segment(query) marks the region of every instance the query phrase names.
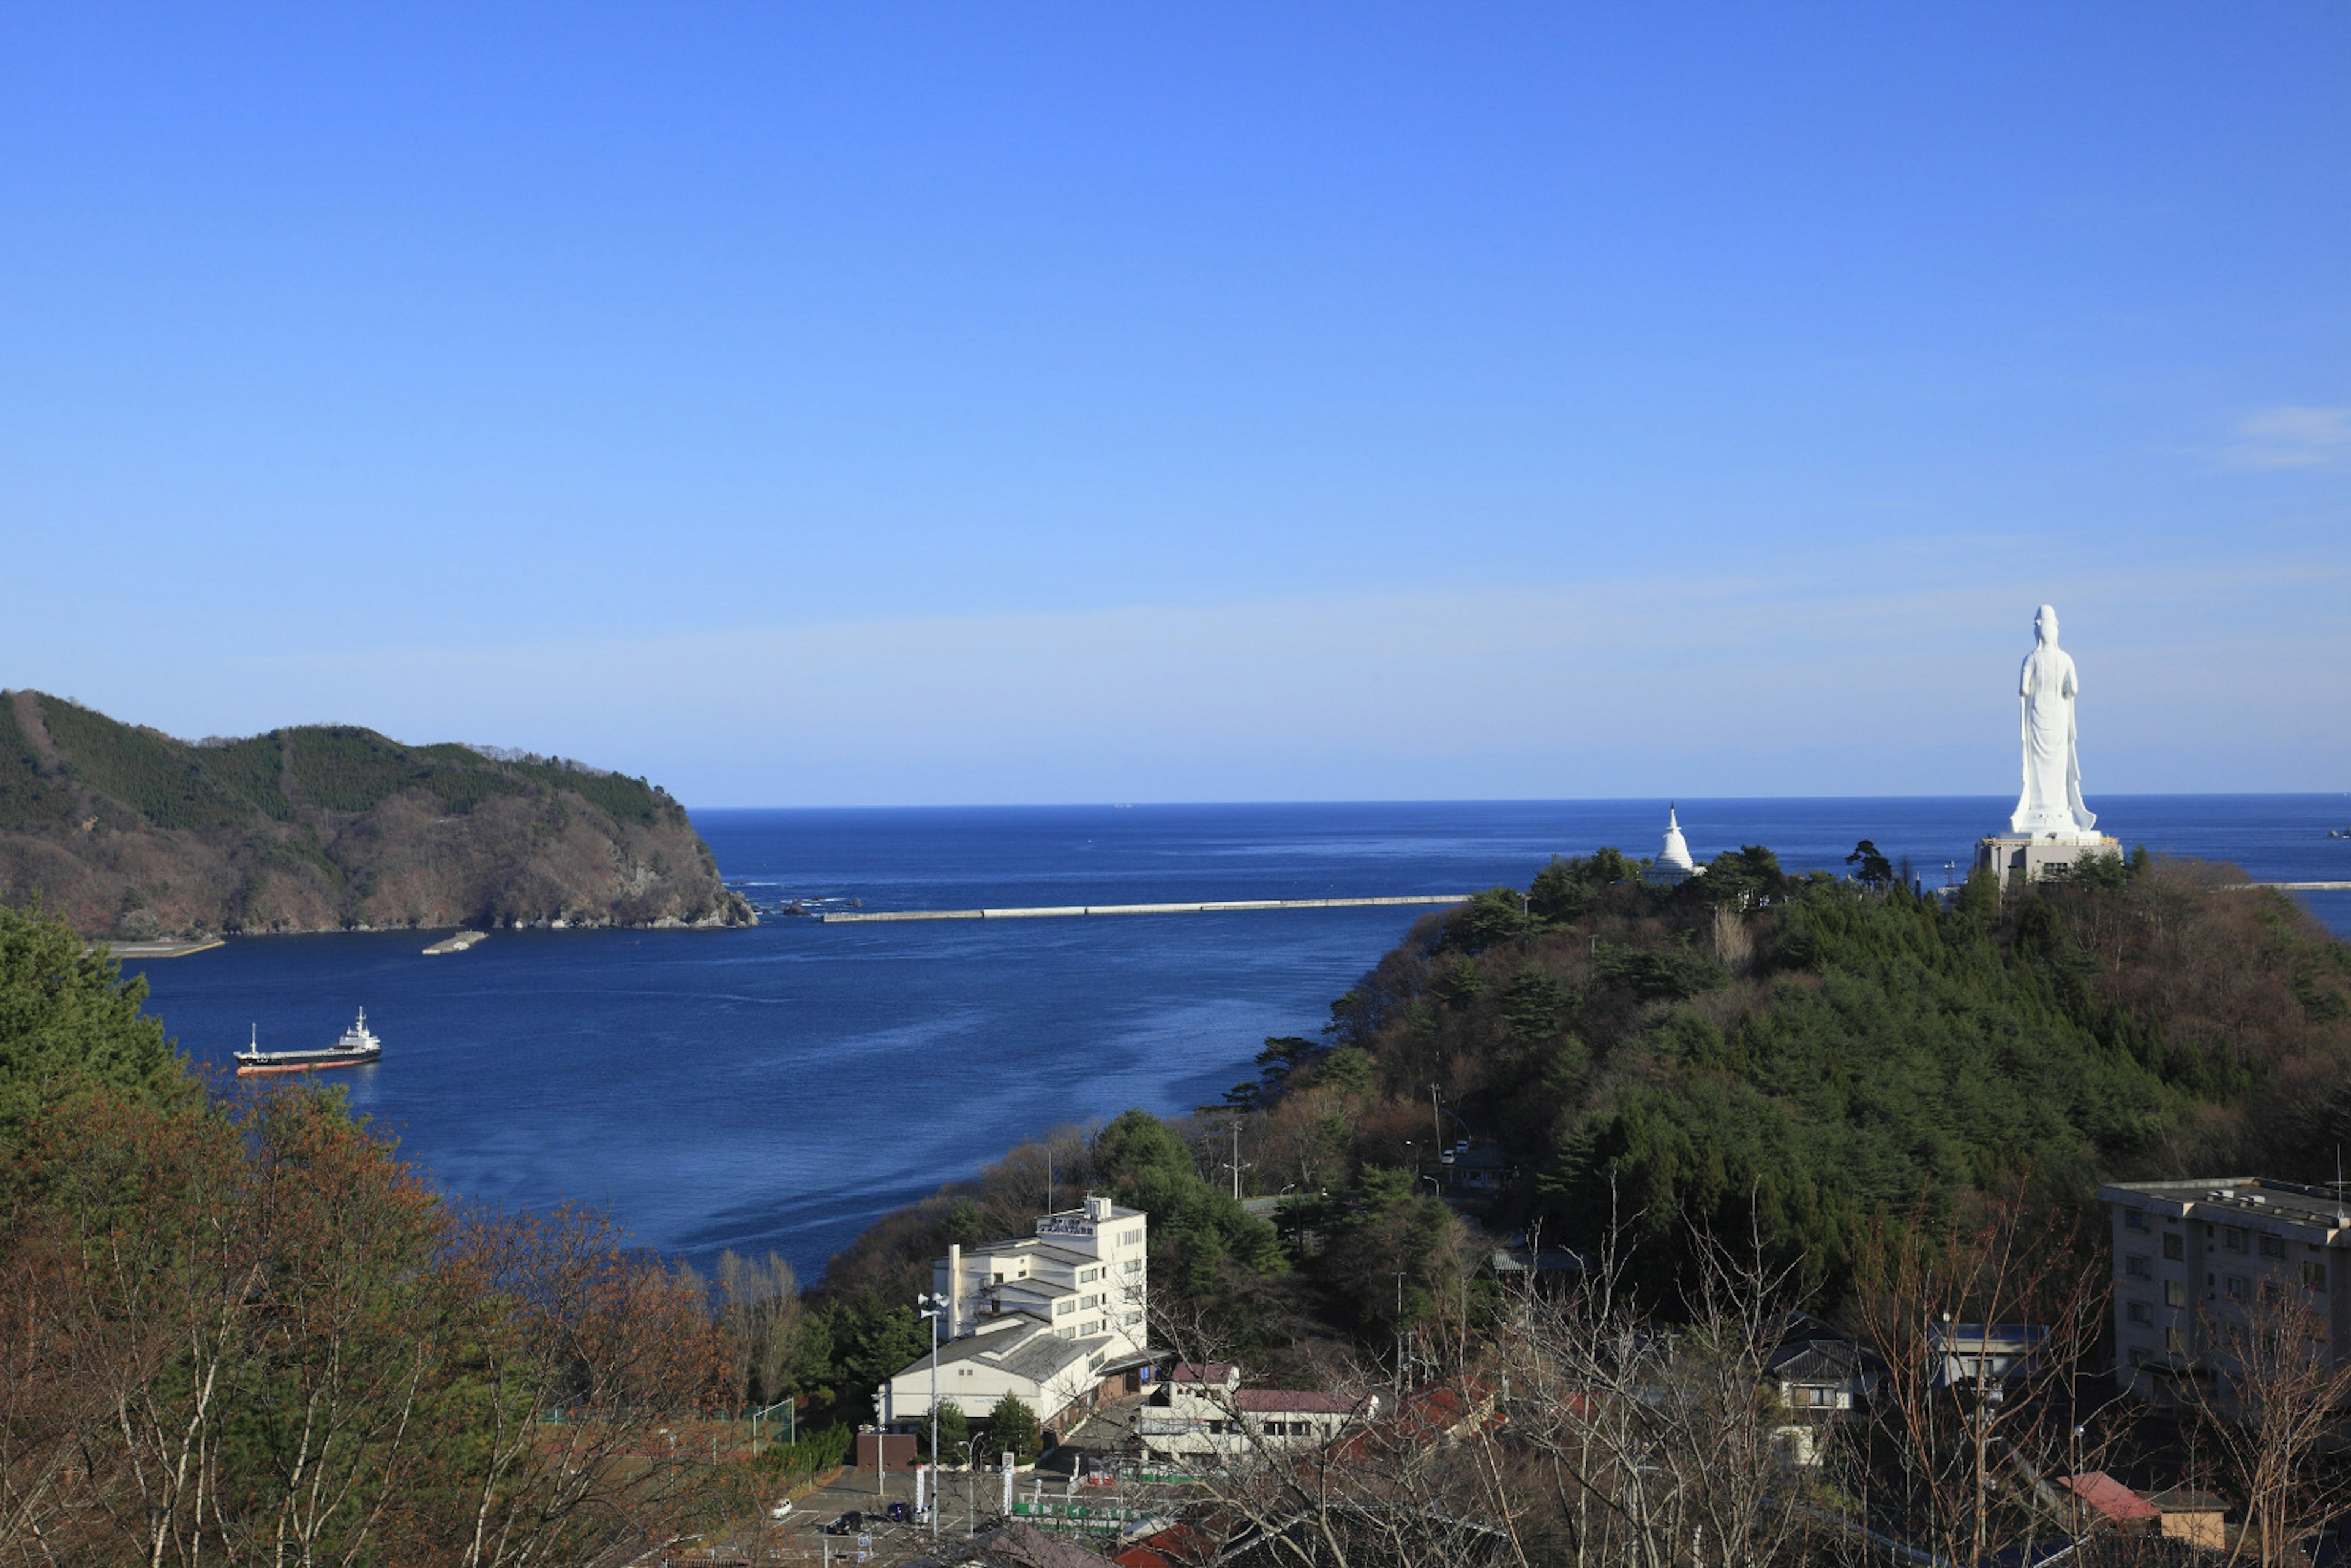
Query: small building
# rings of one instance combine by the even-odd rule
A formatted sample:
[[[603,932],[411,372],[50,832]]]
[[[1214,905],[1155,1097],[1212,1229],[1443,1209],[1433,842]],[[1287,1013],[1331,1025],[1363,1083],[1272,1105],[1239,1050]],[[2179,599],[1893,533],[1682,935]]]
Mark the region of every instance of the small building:
[[[2224,1551],[2228,1544],[2227,1513],[2229,1506],[2227,1499],[2213,1492],[2180,1488],[2151,1492],[2146,1500],[2158,1511],[2159,1531],[2164,1538],[2210,1551]]]
[[[1489,1145],[1461,1150],[1447,1150],[1441,1159],[1437,1179],[1448,1190],[1464,1196],[1497,1193],[1509,1186],[1518,1173],[1515,1166],[1500,1148]]]
[[[1832,1325],[1805,1312],[1790,1312],[1775,1325],[1777,1344],[1765,1361],[1763,1377],[1776,1393],[1789,1418],[1772,1432],[1773,1446],[1787,1462],[1805,1468],[1824,1462],[1827,1425],[1863,1407],[1876,1392],[1880,1367],[1871,1355]]]
[[[1113,1364],[1117,1346],[1106,1336],[1080,1341],[1061,1338],[1047,1321],[1026,1312],[988,1318],[971,1333],[942,1343],[937,1355],[936,1385],[940,1408],[955,1407],[970,1419],[982,1419],[1008,1393],[1029,1406],[1043,1428],[1053,1429],[1092,1406],[1109,1381],[1123,1369]],[[877,1402],[880,1426],[912,1432],[930,1418],[933,1362],[927,1353],[883,1384]]]
[[[1769,1362],[1766,1372],[1778,1389],[1782,1404],[1792,1411],[1811,1414],[1846,1414],[1865,1405],[1875,1389],[1876,1379],[1859,1346],[1841,1338],[1807,1341],[1785,1346]]]
[[[1644,880],[1655,885],[1677,885],[1692,877],[1704,874],[1704,868],[1696,865],[1677,821],[1677,804],[1669,806],[1668,821],[1658,857],[1642,872]]]
[[[1938,1386],[1996,1385],[2035,1371],[2034,1359],[2050,1334],[2046,1324],[1946,1322],[1929,1325],[1928,1339],[1930,1353],[1941,1359],[1934,1379]]]
[[[1152,1401],[1136,1413],[1134,1433],[1147,1455],[1173,1460],[1237,1456],[1298,1445],[1328,1443],[1378,1412],[1378,1396],[1242,1387],[1240,1368],[1228,1363],[1177,1364],[1160,1383]]]

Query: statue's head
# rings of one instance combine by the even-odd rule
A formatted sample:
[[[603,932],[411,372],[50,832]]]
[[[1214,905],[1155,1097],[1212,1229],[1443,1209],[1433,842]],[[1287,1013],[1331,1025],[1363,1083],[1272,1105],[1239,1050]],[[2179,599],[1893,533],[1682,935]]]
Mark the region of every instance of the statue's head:
[[[2054,646],[2058,640],[2058,621],[2056,612],[2052,605],[2045,603],[2039,607],[2035,619],[2036,636],[2040,643]]]

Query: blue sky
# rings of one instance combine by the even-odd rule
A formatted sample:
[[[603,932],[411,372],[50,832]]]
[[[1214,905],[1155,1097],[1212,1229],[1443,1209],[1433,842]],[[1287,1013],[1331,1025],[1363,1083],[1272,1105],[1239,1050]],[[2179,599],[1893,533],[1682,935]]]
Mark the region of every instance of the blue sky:
[[[2351,12],[2340,7],[653,6],[112,9],[97,5],[0,10],[0,685],[43,687],[185,736],[321,719],[563,752],[656,777],[693,804],[1987,792],[2014,788],[2014,671],[2040,601],[2056,601],[2082,671],[2087,791],[2341,789],[2351,779]]]

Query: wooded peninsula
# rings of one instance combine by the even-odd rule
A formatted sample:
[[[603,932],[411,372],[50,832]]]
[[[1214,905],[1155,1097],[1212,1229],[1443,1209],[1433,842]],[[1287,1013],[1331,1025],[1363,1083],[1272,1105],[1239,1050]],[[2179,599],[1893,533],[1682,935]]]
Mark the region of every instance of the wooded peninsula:
[[[566,759],[455,744],[407,747],[365,727],[302,726],[247,737],[186,742],[35,691],[0,692],[0,903],[22,904],[35,898],[88,936],[133,939],[222,934],[461,925],[734,925],[756,920],[746,901],[723,886],[715,860],[678,802],[655,785]]]

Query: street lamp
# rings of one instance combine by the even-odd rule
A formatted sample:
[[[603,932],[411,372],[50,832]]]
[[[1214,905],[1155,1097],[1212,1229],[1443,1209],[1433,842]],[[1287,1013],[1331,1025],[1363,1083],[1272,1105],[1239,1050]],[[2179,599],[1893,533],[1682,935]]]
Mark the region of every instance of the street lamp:
[[[931,1329],[930,1453],[929,1459],[931,1482],[929,1502],[932,1541],[935,1544],[938,1539],[937,1473],[938,1469],[938,1321],[948,1303],[946,1298],[934,1294],[918,1294],[918,1305],[922,1307],[921,1316],[929,1321]]]

